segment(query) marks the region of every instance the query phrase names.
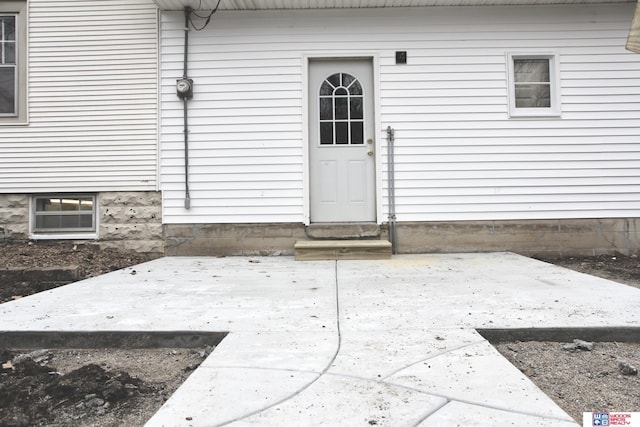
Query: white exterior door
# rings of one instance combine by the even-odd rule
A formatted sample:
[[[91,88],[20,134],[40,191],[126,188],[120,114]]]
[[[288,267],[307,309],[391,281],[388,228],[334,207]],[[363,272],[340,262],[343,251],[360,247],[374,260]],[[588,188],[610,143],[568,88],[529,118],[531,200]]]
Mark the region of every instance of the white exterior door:
[[[349,59],[345,60],[311,60],[309,75],[309,104],[310,214],[311,222],[372,222],[376,220],[375,179],[374,105],[372,62],[368,60]]]

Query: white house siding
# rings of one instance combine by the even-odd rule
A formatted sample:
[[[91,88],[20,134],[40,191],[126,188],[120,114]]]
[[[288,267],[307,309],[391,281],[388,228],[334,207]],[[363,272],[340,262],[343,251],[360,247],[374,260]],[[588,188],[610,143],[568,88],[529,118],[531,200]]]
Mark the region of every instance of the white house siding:
[[[64,191],[84,191],[155,190],[157,186],[157,119],[158,115],[157,76],[157,42],[158,14],[156,6],[149,0],[106,0],[94,1],[72,0],[29,0],[29,53],[28,74],[29,96],[29,125],[0,126],[0,193],[26,193]]]
[[[634,4],[602,6],[438,8],[312,11],[218,12],[203,32],[190,31],[189,75],[195,80],[195,97],[190,103],[191,211],[184,210],[182,107],[175,94],[175,80],[182,75],[183,14],[164,12],[162,38],[162,178],[164,194],[164,222],[171,223],[301,222],[305,220],[303,101],[303,55],[317,56],[374,53],[379,57],[379,155],[383,155],[382,182],[386,185],[385,127],[396,129],[396,204],[398,221],[433,221],[635,217],[640,204],[640,56],[623,50]],[[528,50],[558,52],[561,75],[562,117],[547,119],[509,119],[506,52],[524,52]],[[408,65],[395,65],[396,50],[408,51]],[[380,189],[385,208],[380,217],[386,219],[386,187]]]

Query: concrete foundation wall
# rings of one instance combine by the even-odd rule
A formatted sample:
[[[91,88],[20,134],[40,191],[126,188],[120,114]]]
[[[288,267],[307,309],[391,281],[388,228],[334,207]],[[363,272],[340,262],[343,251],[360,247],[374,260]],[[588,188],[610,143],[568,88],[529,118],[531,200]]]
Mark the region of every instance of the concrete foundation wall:
[[[640,251],[640,232],[638,228],[640,219],[601,219],[514,221],[478,221],[397,223],[397,253],[436,253],[510,251],[531,256],[569,256],[606,254],[618,252],[628,255]],[[163,226],[167,256],[214,255],[292,255],[295,241],[307,239],[310,234],[302,224],[203,224],[175,225],[170,224]],[[380,238],[388,238],[388,231],[386,225],[380,227]]]
[[[211,256],[232,255],[293,255],[294,244],[298,240],[306,239],[305,228],[304,224],[279,223],[275,224],[165,224],[164,229],[166,255],[171,256],[177,255],[181,256],[204,255]]]
[[[398,223],[397,228],[397,253],[485,252],[496,251],[510,251],[531,256],[572,256],[608,254],[618,252],[628,255],[640,250],[640,220],[636,218],[627,219],[589,219],[517,221],[476,221],[425,223]]]
[[[164,252],[164,244],[162,232],[161,201],[161,193],[149,191],[138,191],[134,192],[105,192],[97,194],[97,209],[98,239],[94,241],[102,248],[114,248],[139,252],[160,254]],[[0,240],[19,240],[38,239],[29,233],[29,203],[30,195],[20,194],[0,194]],[[63,235],[59,240],[66,240]]]

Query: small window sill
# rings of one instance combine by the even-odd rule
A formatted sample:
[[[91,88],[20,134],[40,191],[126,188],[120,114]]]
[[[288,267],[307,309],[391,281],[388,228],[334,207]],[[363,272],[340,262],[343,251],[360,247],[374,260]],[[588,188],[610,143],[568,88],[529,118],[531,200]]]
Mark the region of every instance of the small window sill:
[[[97,233],[35,233],[31,233],[29,237],[32,240],[97,240],[98,238]]]
[[[525,110],[521,111],[509,111],[509,118],[516,119],[526,119],[549,118],[561,118],[561,111],[553,110],[537,111],[533,110]]]
[[[25,119],[21,118],[6,118],[0,117],[0,126],[25,126],[29,125],[29,121]]]

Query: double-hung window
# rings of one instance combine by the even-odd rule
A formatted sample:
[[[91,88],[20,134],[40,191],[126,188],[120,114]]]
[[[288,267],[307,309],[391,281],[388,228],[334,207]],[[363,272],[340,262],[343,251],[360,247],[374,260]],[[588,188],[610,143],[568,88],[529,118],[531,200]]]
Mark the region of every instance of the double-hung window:
[[[17,109],[17,85],[16,36],[16,27],[17,15],[9,14],[11,15],[0,15],[0,115],[7,116],[15,116]]]
[[[561,112],[561,105],[559,93],[559,85],[558,60],[556,54],[523,54],[509,53],[507,56],[509,72],[509,111],[511,117],[526,117],[559,116]]]
[[[0,1],[0,124],[26,123],[26,1]]]

